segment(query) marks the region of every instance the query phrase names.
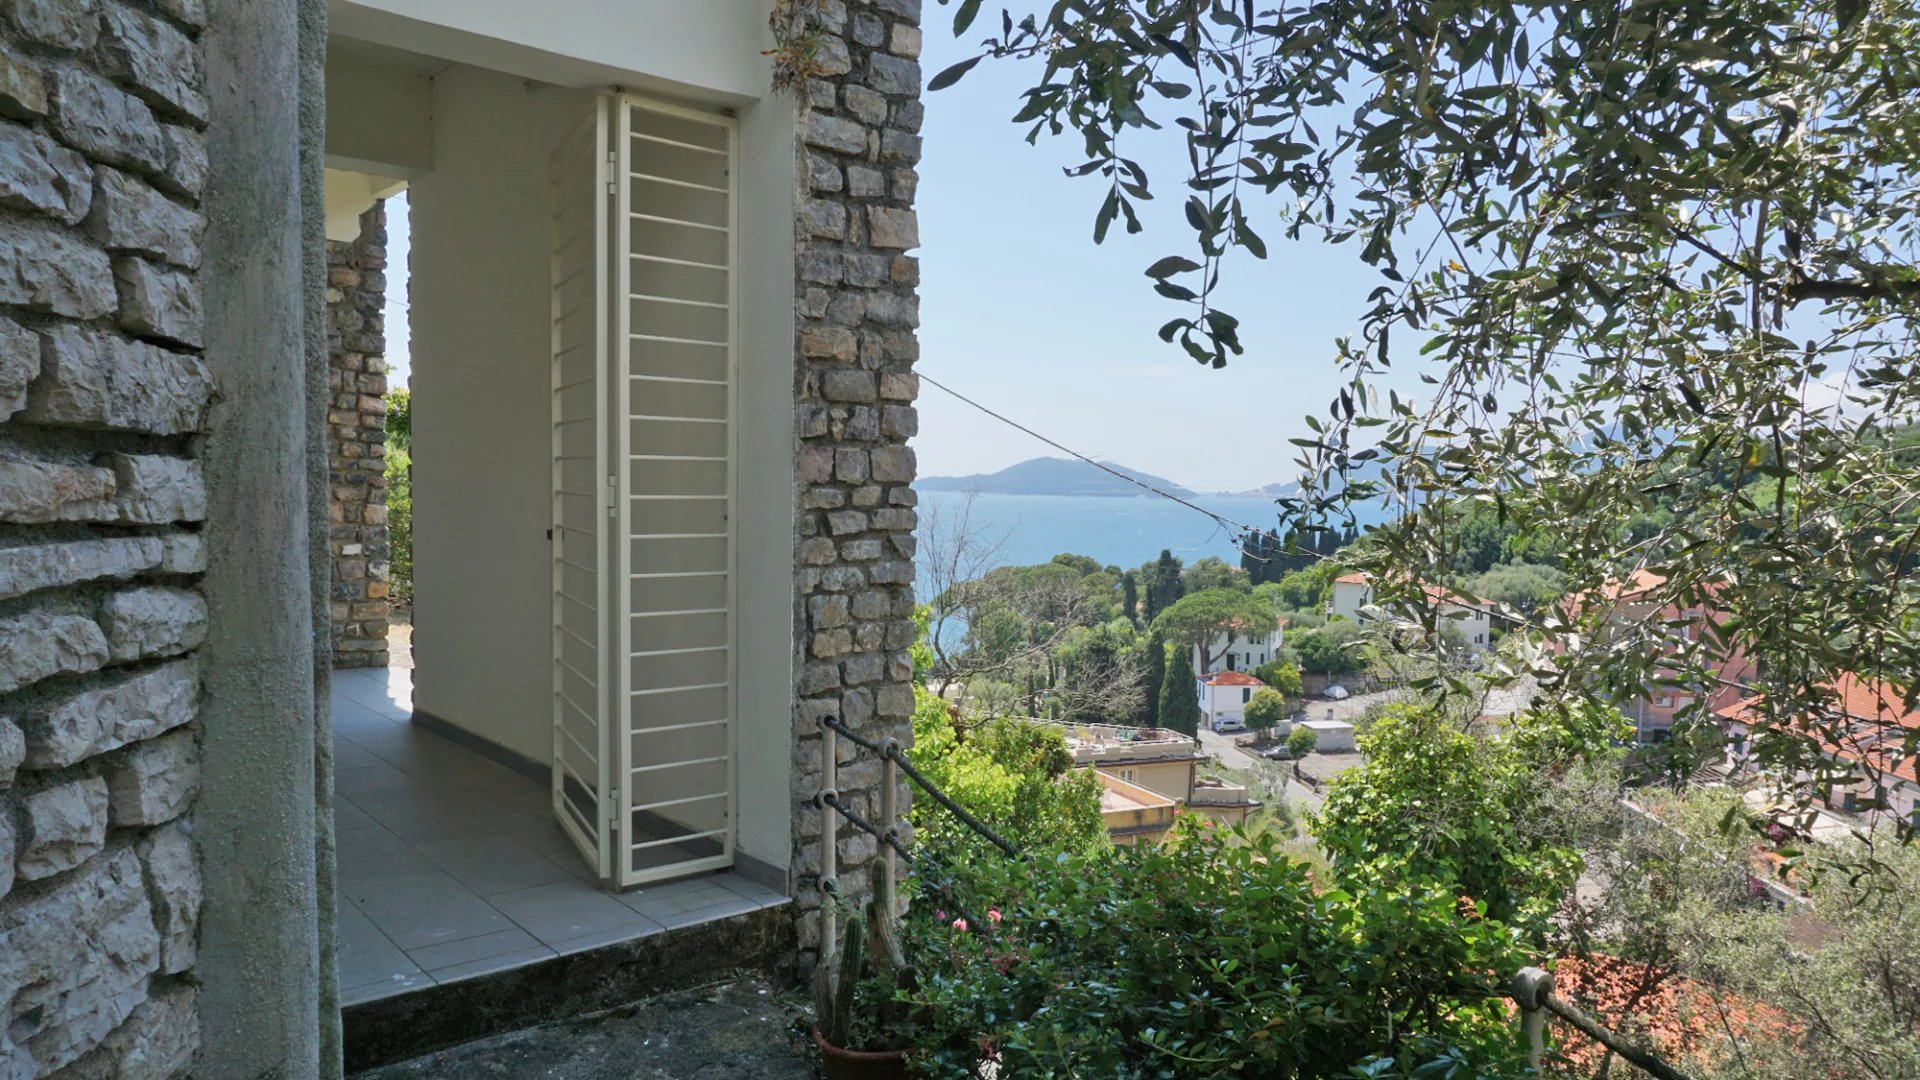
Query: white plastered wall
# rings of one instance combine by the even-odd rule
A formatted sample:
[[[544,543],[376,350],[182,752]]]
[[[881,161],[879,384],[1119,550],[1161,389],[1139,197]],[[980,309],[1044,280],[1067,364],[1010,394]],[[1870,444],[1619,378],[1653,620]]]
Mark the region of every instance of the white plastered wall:
[[[592,94],[457,65],[434,78],[435,169],[413,180],[409,197],[412,238],[408,280],[412,375],[415,571],[414,700],[417,708],[537,763],[551,758],[549,506],[550,502],[548,158],[563,134],[594,107]]]
[[[739,5],[738,19],[693,19],[704,30],[676,42],[654,33],[635,38],[602,33],[590,41],[602,55],[570,67],[540,47],[540,32],[517,45],[476,36],[471,26],[436,33],[420,16],[446,6],[449,18],[483,20],[523,5],[334,4],[336,31],[349,29],[355,17],[404,22],[406,46],[456,60],[482,54],[509,67],[508,72],[454,63],[432,77],[432,168],[409,177],[412,236],[409,301],[414,394],[415,702],[418,709],[526,758],[545,764],[551,755],[549,501],[547,157],[569,124],[590,110],[594,91],[669,85],[638,72],[666,72],[675,88],[705,71],[735,85],[672,95],[681,104],[733,110],[740,120],[737,586],[738,851],[781,870],[789,858],[793,627],[793,238],[795,146],[793,102],[768,95],[758,5]],[[673,9],[656,30],[689,21],[693,5],[640,3],[622,10]],[[626,76],[599,82],[615,51],[630,59]],[[553,15],[562,2],[540,10],[552,30],[574,25]],[[568,76],[570,88],[533,78]],[[699,5],[707,15],[736,5]]]

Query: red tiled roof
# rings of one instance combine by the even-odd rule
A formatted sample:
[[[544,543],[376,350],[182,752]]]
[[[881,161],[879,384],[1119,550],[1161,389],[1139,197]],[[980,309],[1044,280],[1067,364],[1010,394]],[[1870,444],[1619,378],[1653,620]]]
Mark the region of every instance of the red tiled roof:
[[[1820,741],[1824,750],[1840,759],[1862,764],[1878,776],[1891,776],[1910,783],[1920,783],[1915,758],[1905,753],[1905,742],[1911,732],[1920,731],[1920,711],[1907,710],[1901,692],[1891,684],[1863,679],[1846,672],[1825,688],[1832,694],[1828,707],[1854,721],[1836,744],[1818,721],[1808,721],[1804,733]],[[1751,726],[1758,717],[1763,697],[1756,694],[1716,712],[1724,720]]]
[[[1643,1040],[1662,1058],[1684,1065],[1712,1060],[1724,1045],[1729,1032],[1739,1039],[1795,1033],[1797,1026],[1789,1015],[1770,1005],[1723,993],[1683,976],[1665,973],[1640,963],[1606,955],[1562,958],[1554,966],[1555,993],[1591,1014],[1601,1025]],[[1580,1033],[1562,1028],[1562,1050],[1571,1065],[1586,1071],[1596,1068],[1609,1053]]]
[[[1200,681],[1212,685],[1267,686],[1263,681],[1255,677],[1239,671],[1226,671],[1203,676]]]
[[[1438,603],[1446,603],[1473,608],[1475,604],[1459,594],[1440,586],[1432,585],[1423,585],[1422,590],[1431,601]],[[1365,585],[1371,580],[1364,572],[1353,572],[1334,578],[1335,583]]]

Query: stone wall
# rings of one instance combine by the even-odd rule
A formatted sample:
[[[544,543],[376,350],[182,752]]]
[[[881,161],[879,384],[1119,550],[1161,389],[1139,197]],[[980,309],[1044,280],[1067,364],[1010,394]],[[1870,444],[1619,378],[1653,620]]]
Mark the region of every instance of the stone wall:
[[[202,686],[197,651],[209,631],[200,587],[208,497],[198,456],[214,386],[202,358],[201,192],[207,176],[200,0],[0,0],[0,1076],[169,1077],[187,1069],[197,1043],[195,955],[201,885],[190,813],[200,784],[196,739]]]
[[[359,236],[351,242],[328,241],[327,330],[330,361],[329,377],[328,440],[330,483],[329,526],[332,555],[331,617],[334,667],[384,666],[388,663],[389,587],[390,554],[384,469],[387,385],[383,315],[386,281],[386,215],[383,201],[361,215]]]
[[[795,874],[802,949],[819,947],[821,811],[811,802],[821,783],[819,717],[833,713],[864,735],[911,740],[915,491],[915,456],[906,441],[916,432],[918,259],[903,253],[918,246],[914,200],[920,144],[920,0],[820,0],[816,9],[822,36],[815,55],[825,71],[800,87],[800,215],[797,225],[797,364],[798,508],[796,524],[799,640],[795,720]],[[840,740],[838,787],[850,807],[869,820],[879,820],[880,762]],[[870,893],[877,841],[842,825],[838,841],[839,891],[849,898]]]

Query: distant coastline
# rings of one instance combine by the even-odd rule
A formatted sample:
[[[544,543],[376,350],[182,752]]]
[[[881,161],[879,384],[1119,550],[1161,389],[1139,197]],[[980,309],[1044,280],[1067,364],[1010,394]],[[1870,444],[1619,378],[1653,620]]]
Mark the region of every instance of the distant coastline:
[[[952,476],[921,477],[915,487],[925,491],[970,491],[982,494],[1129,498],[1151,495],[1140,486],[1144,484],[1166,493],[1186,498],[1195,497],[1196,492],[1169,479],[1108,462],[1098,466],[1075,459],[1044,457],[1024,461],[993,473]]]

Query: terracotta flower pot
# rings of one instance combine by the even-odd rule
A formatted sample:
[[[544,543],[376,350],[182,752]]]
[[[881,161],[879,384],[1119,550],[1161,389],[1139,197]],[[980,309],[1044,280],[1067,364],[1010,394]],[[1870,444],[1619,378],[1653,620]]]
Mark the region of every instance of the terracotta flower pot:
[[[816,1026],[812,1031],[812,1036],[822,1055],[824,1073],[827,1080],[906,1080],[910,1075],[907,1067],[905,1050],[881,1051],[858,1051],[839,1048],[827,1042]]]

